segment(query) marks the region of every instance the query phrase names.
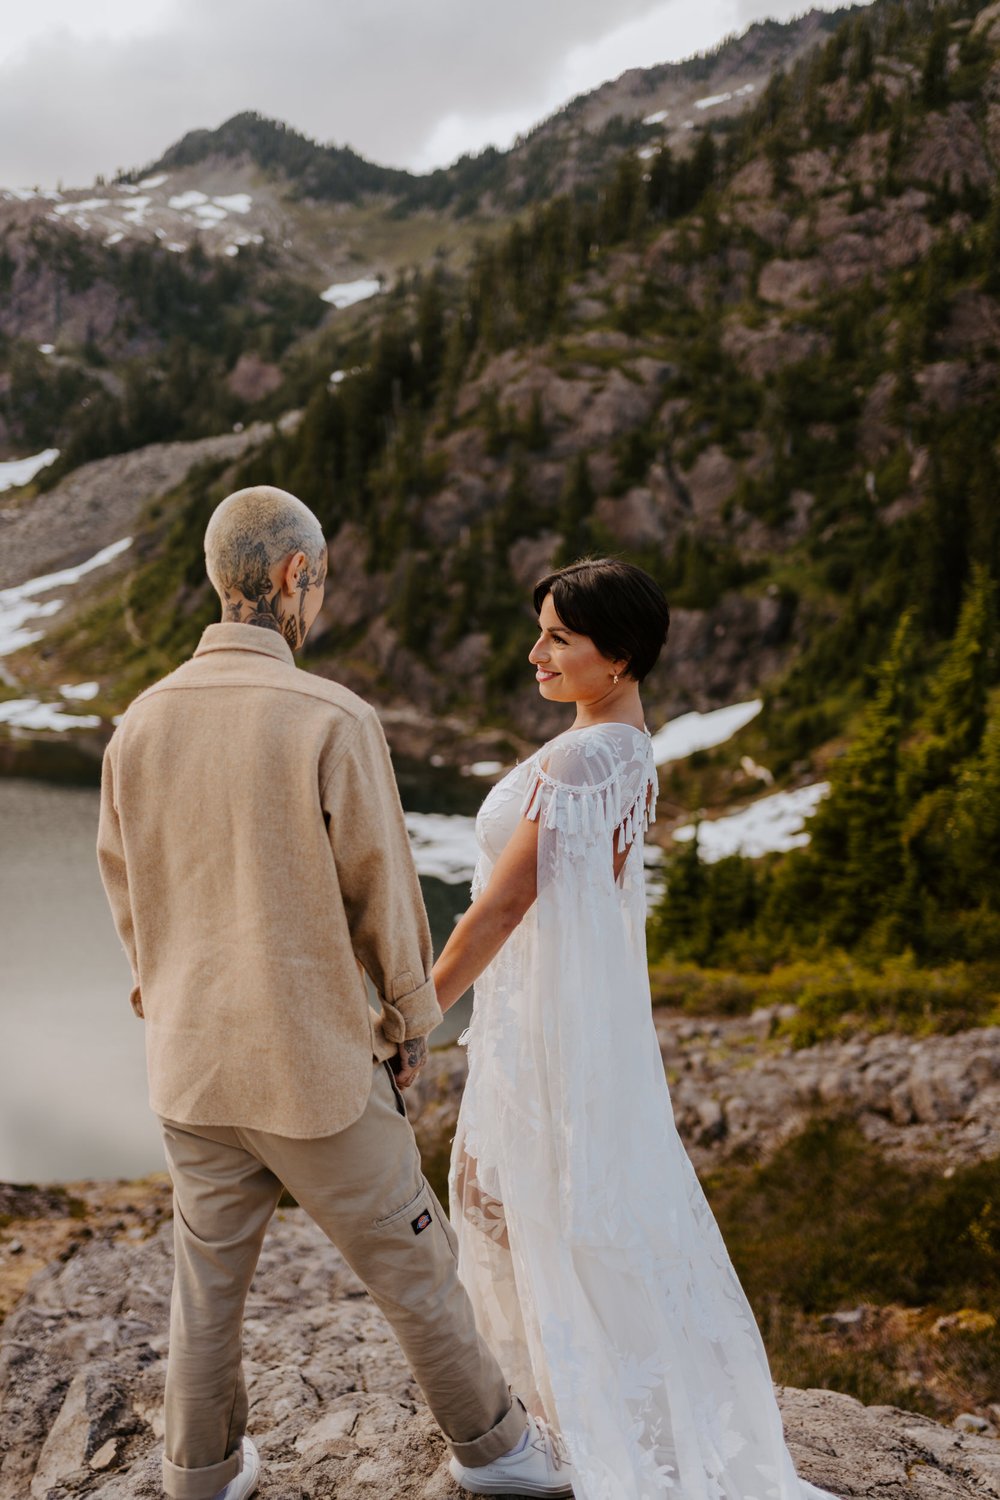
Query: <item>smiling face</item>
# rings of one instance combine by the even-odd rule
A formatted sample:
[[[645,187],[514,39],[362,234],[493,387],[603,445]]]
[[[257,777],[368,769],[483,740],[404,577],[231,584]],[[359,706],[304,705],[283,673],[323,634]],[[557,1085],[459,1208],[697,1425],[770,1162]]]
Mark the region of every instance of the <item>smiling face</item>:
[[[536,680],[542,697],[551,702],[573,702],[585,705],[594,705],[606,698],[615,685],[613,679],[616,672],[623,678],[626,664],[622,661],[612,662],[599,651],[590,637],[570,630],[559,619],[550,592],[543,601],[539,613],[540,637],[529,654],[529,660],[536,668]]]

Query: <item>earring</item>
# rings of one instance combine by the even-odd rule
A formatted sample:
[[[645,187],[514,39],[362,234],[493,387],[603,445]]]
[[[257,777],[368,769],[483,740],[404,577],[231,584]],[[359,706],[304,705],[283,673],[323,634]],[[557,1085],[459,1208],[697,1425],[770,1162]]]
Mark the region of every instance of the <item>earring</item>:
[[[619,681],[619,676],[616,672],[613,676],[613,685],[617,685]]]

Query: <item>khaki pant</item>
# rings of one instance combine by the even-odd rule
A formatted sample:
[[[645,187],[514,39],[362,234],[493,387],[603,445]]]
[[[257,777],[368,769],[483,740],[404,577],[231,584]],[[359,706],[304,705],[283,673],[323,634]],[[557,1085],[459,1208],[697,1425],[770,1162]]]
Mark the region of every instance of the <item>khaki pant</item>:
[[[293,1139],[246,1128],[194,1126],[161,1120],[174,1194],[175,1266],[165,1404],[164,1489],[173,1500],[208,1500],[239,1473],[248,1406],[242,1366],[242,1321],[244,1306],[268,1224],[284,1185],[336,1245],[389,1321],[433,1413],[459,1459],[470,1466],[486,1464],[515,1445],[525,1428],[525,1412],[511,1397],[498,1365],[476,1331],[471,1305],[458,1279],[454,1232],[422,1173],[418,1150],[395,1083],[385,1065],[376,1064],[369,1102],[358,1121],[335,1135],[317,1139]]]

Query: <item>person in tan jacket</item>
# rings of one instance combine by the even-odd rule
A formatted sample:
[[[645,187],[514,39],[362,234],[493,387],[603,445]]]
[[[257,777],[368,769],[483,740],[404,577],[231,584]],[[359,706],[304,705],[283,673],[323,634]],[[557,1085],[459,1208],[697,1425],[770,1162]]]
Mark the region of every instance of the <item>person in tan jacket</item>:
[[[426,1037],[441,1018],[432,983],[430,936],[384,734],[373,709],[350,691],[293,665],[323,600],[328,551],[318,521],[301,501],[263,485],[233,494],[214,511],[205,536],[206,568],[223,606],[223,621],[207,628],[192,658],[134,700],[108,744],[103,766],[98,858],[115,923],[133,971],[132,1008],[144,1021],[151,1107],[159,1117],[174,1190],[175,1266],[165,1404],[163,1487],[172,1500],[243,1500],[257,1489],[259,1458],[246,1429],[248,1406],[241,1351],[242,1311],[269,1221],[284,1185],[338,1247],[385,1314],[456,1457],[479,1476],[478,1493],[570,1494],[557,1450],[512,1397],[494,1358],[477,1333],[471,1306],[457,1276],[454,1232],[425,1178],[400,1091],[411,1083],[426,1059]],[[368,1007],[365,972],[379,994],[379,1013]]]

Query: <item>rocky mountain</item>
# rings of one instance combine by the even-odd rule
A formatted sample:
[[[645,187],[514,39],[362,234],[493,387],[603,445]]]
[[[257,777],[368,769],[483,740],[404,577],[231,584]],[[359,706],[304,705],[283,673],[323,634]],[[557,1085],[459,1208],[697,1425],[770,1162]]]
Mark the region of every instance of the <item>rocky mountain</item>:
[[[425,177],[369,163],[348,148],[319,145],[279,122],[244,112],[215,130],[193,130],[148,168],[82,189],[6,189],[0,195],[0,450],[66,443],[76,427],[87,431],[72,447],[73,463],[147,438],[146,432],[103,432],[89,407],[119,403],[136,360],[167,363],[172,341],[183,338],[202,350],[220,342],[219,304],[258,304],[255,317],[226,318],[224,360],[198,363],[185,379],[227,383],[227,399],[210,411],[209,422],[252,415],[288,374],[287,350],[325,312],[317,293],[337,308],[352,304],[419,264],[464,265],[476,236],[493,233],[512,215],[561,191],[593,191],[624,151],[640,147],[647,154],[707,116],[726,118],[748,105],[773,71],[803,53],[834,24],[829,15],[814,12],[786,27],[760,26],[687,63],[633,72],[562,109],[508,151],[490,149]],[[183,392],[173,419],[158,409],[151,437],[201,436],[210,431]],[[178,302],[193,316],[171,315]]]
[[[48,308],[102,307],[108,353],[69,342],[43,355],[12,334],[4,421],[63,455],[35,484],[63,483],[73,465],[164,437],[191,439],[300,411],[244,462],[204,467],[140,518],[136,546],[103,590],[95,572],[84,611],[6,661],[13,680],[54,688],[76,655],[105,663],[101,702],[110,710],[191,642],[213,605],[198,577],[198,537],[209,509],[228,486],[263,478],[289,485],[318,510],[330,535],[333,589],[309,656],[412,726],[424,753],[449,753],[441,739],[490,726],[507,754],[557,727],[525,677],[528,585],[551,561],[590,549],[623,549],[661,579],[675,608],[671,652],[648,688],[651,719],[766,692],[765,712],[718,761],[714,779],[686,768],[673,779],[676,800],[696,809],[747,791],[741,755],[787,782],[822,773],[865,701],[866,675],[886,652],[896,620],[910,609],[928,667],[946,650],[975,559],[997,574],[997,460],[1000,26],[995,5],[879,0],[862,12],[753,31],[707,61],[620,80],[539,129],[562,161],[566,121],[631,117],[646,134],[599,182],[543,201],[475,246],[457,210],[430,215],[460,237],[454,260],[433,256],[378,295],[376,276],[350,283],[373,294],[340,309],[319,299],[320,279],[290,281],[285,243],[237,246],[232,236],[273,152],[282,213],[322,214],[324,200],[297,191],[321,159],[349,174],[357,165],[252,119],[184,144],[168,169],[107,189],[107,204],[6,204],[36,218],[9,233],[7,323],[28,315],[43,266]],[[743,99],[738,117],[716,120],[713,104],[676,151],[649,118],[681,84]],[[138,198],[151,242],[92,247]],[[778,55],[791,63],[749,94],[738,80]],[[211,225],[182,254],[151,244],[158,237]],[[130,645],[108,647],[108,622],[124,603]],[[359,166],[359,203],[340,205],[345,214],[374,212]],[[34,503],[30,490],[9,506],[8,527]]]

